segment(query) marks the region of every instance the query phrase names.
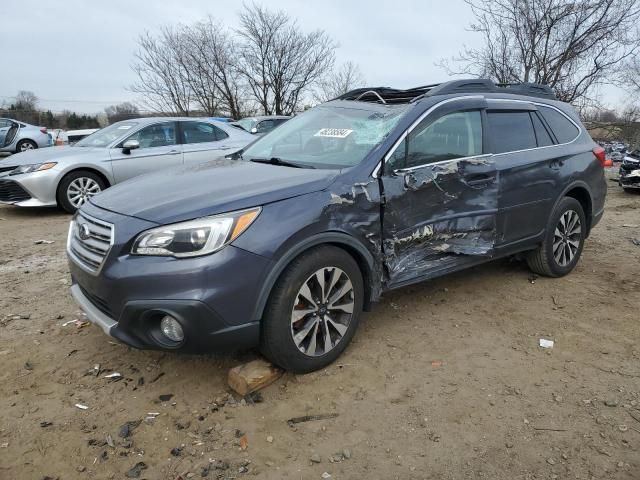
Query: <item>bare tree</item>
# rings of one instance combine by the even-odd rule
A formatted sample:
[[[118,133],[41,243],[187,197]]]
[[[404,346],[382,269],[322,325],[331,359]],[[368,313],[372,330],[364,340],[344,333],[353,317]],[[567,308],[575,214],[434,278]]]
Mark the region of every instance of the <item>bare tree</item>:
[[[640,4],[635,0],[464,0],[470,6],[476,19],[470,29],[483,37],[483,46],[476,48],[465,48],[460,56],[440,63],[450,74],[470,74],[491,78],[501,83],[535,82],[550,85],[561,100],[576,103],[589,99],[598,85],[613,82],[621,65],[640,48],[640,33],[637,25],[640,18]]]
[[[140,95],[143,103],[153,110],[161,112],[170,112],[188,116],[194,99],[189,80],[189,74],[184,61],[184,47],[186,42],[182,28],[174,28],[166,26],[161,29],[157,38],[146,32],[138,38],[138,49],[134,55],[135,60],[132,67],[139,80],[130,87],[131,91]]]
[[[199,106],[211,115],[226,113],[235,118],[240,118],[245,110],[246,87],[243,85],[237,62],[239,48],[237,42],[223,27],[212,18],[208,16],[207,20],[199,22],[190,27],[185,28],[187,41],[186,56],[186,68],[190,75],[191,86],[194,93],[194,97]]]
[[[640,55],[636,55],[627,62],[622,72],[620,84],[627,89],[637,101],[640,97]]]
[[[13,103],[14,109],[19,111],[26,112],[34,112],[37,110],[38,98],[33,91],[29,91],[22,90],[18,92],[15,98],[15,102]]]
[[[298,107],[300,101],[333,65],[336,46],[324,31],[318,30],[308,33],[303,33],[295,21],[282,11],[273,11],[256,4],[245,4],[244,9],[240,15],[240,27],[238,33],[243,43],[240,49],[240,71],[246,79],[252,95],[266,114],[292,114]]]
[[[330,72],[324,77],[319,82],[318,88],[314,94],[314,99],[318,102],[325,102],[333,99],[355,88],[364,87],[365,81],[358,65],[350,61],[343,64],[337,69]]]
[[[138,107],[134,104],[130,102],[124,102],[119,104],[109,106],[105,108],[105,112],[109,123],[114,123],[123,120],[134,118],[139,116],[140,114]]]

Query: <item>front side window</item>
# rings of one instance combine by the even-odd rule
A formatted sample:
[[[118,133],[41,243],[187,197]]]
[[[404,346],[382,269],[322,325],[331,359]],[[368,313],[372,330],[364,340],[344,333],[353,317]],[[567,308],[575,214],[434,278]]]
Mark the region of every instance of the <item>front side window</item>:
[[[175,122],[168,122],[166,123],[156,124],[147,126],[130,136],[127,140],[138,140],[141,149],[175,145],[176,143],[176,137]]]
[[[254,118],[243,118],[245,119],[238,120],[236,123],[242,127],[242,128],[248,132],[252,132],[251,131],[255,126],[257,122],[258,121]]]
[[[266,133],[270,131],[274,128],[275,128],[275,124],[273,120],[262,120],[257,126],[257,133]]]
[[[497,154],[501,153],[525,150],[537,147],[536,138],[532,121],[528,111],[489,111],[487,117],[493,145],[493,153]]]
[[[346,106],[329,103],[311,109],[289,120],[265,136],[260,138],[242,153],[245,160],[277,158],[292,163],[317,168],[341,168],[354,166],[361,162],[367,154],[384,140],[411,105],[388,105],[366,104],[354,106]]]
[[[208,123],[200,122],[182,122],[184,141],[187,144],[214,142],[229,137],[224,131],[217,127]]]
[[[548,107],[539,106],[539,111],[555,135],[559,143],[568,143],[576,139],[579,133],[578,128],[566,117],[555,109]]]
[[[451,113],[443,116],[434,121],[427,119],[409,134],[396,149],[388,161],[388,170],[414,167],[436,162],[481,155],[483,150],[482,145],[482,123],[480,110]]]

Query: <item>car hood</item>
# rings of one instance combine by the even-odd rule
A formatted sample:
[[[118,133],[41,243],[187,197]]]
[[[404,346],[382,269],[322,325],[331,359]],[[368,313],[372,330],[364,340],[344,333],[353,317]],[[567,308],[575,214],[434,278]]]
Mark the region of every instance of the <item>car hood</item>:
[[[17,166],[35,164],[49,162],[74,161],[90,157],[95,158],[97,154],[105,154],[108,158],[108,149],[102,148],[96,148],[64,146],[57,146],[31,150],[9,156],[0,160],[0,166]]]
[[[261,205],[325,189],[332,183],[339,171],[296,168],[225,159],[223,158],[188,168],[163,170],[156,173],[141,176],[112,187],[90,200],[93,204],[107,210],[161,224],[167,224]]]

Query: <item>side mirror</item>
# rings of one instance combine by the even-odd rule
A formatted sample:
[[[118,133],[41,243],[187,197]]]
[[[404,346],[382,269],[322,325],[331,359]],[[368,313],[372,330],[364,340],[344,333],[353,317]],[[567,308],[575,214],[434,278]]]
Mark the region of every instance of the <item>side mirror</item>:
[[[135,140],[128,140],[123,144],[122,148],[122,152],[125,154],[129,154],[132,150],[140,148],[140,146],[139,141]]]
[[[250,132],[253,134],[254,134],[258,133],[258,129],[255,127],[253,127]]]

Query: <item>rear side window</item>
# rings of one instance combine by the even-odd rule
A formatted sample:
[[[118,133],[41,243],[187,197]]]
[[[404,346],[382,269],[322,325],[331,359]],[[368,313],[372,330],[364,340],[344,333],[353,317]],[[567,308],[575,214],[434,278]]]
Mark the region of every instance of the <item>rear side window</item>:
[[[556,110],[548,107],[539,106],[539,111],[542,115],[547,123],[550,127],[559,143],[567,143],[573,141],[578,136],[579,132],[578,128],[566,117]]]
[[[524,150],[534,148],[537,146],[536,138],[532,121],[528,111],[488,111],[488,120],[493,146],[494,154]]]
[[[208,123],[198,122],[182,122],[184,140],[186,144],[213,142],[229,137],[224,131],[217,127]]]
[[[537,144],[539,147],[553,145],[554,143],[549,133],[536,112],[530,112],[531,118],[533,122],[535,132],[537,141]]]

